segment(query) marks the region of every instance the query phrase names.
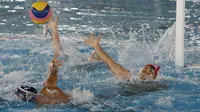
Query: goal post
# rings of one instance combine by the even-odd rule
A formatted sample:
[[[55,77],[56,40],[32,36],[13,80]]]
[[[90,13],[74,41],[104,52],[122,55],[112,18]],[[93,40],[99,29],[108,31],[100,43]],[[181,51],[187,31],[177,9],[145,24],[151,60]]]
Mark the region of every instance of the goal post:
[[[176,0],[176,31],[175,46],[175,65],[178,67],[184,67],[184,37],[185,21],[185,0]]]

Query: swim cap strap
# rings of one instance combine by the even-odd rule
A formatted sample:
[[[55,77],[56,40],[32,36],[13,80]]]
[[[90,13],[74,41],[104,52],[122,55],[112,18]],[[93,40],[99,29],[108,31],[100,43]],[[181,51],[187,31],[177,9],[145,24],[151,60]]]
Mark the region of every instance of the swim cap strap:
[[[20,86],[16,89],[15,94],[20,98],[25,101],[35,101],[36,96],[37,92],[35,88],[26,86],[25,85],[21,85],[23,86]]]

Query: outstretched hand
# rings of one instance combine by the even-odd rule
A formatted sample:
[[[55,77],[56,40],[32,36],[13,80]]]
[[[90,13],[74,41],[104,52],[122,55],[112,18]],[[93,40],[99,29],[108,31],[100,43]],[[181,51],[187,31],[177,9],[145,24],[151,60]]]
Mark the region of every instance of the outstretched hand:
[[[95,39],[94,34],[95,33],[92,33],[90,38],[84,40],[84,43],[90,46],[94,47],[94,48],[99,46],[99,44],[101,36],[100,33],[97,38],[98,39]]]
[[[52,30],[52,29],[56,29],[57,27],[58,21],[58,17],[56,17],[55,20],[51,19],[48,24],[48,28]]]

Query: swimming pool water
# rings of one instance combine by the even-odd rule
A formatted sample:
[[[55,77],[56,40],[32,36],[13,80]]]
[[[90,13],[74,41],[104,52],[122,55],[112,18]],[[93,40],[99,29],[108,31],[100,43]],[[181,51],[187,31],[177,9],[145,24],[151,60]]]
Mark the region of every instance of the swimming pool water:
[[[74,1],[68,0],[56,0],[49,1],[54,9],[55,15],[59,15],[59,33],[62,41],[62,46],[66,55],[70,55],[64,66],[60,69],[58,86],[67,92],[72,92],[75,99],[70,102],[70,104],[52,105],[38,107],[33,103],[21,101],[14,94],[14,89],[18,86],[22,84],[33,86],[39,91],[42,87],[42,83],[46,79],[48,72],[48,65],[53,55],[50,36],[42,36],[42,27],[31,23],[26,12],[31,3],[29,1],[13,2],[0,2],[2,6],[9,6],[9,8],[1,8],[0,13],[0,20],[2,20],[0,23],[0,84],[1,89],[0,94],[0,111],[5,112],[14,112],[19,111],[25,112],[29,111],[34,112],[49,112],[60,111],[75,112],[100,111],[157,112],[196,112],[200,111],[199,107],[200,103],[199,74],[198,70],[192,70],[186,69],[178,72],[174,67],[174,58],[173,54],[174,48],[174,33],[175,29],[174,25],[175,17],[175,2],[166,0],[150,0],[146,1],[140,0],[127,0],[123,1],[117,0],[101,1],[85,0],[87,1],[78,0]],[[157,62],[161,67],[161,71],[155,84],[143,83],[138,83],[136,80],[129,83],[124,83],[116,81],[105,65],[101,63],[89,63],[87,60],[90,53],[94,50],[83,44],[83,39],[90,35],[92,31],[102,33],[102,45],[105,51],[121,64],[132,71],[137,71],[148,62],[154,63],[153,57],[158,55],[160,58]],[[199,11],[198,4],[188,0],[186,6],[190,12],[190,18],[186,18],[188,27],[186,29],[186,41],[190,43],[191,38],[198,34],[192,29],[196,23],[198,17],[192,16]],[[7,11],[18,5],[25,9],[16,9],[16,12]]]

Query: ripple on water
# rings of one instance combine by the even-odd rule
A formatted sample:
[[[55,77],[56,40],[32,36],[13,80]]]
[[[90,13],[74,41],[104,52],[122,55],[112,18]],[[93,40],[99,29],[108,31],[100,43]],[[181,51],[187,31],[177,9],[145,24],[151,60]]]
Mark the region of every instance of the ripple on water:
[[[173,105],[173,101],[176,100],[172,97],[168,96],[166,97],[162,97],[157,100],[156,100],[155,104],[157,105],[167,107],[165,106],[169,107],[172,107]]]
[[[4,8],[7,9],[11,7],[7,6],[4,6],[0,5],[0,8]]]
[[[25,8],[18,5],[14,7],[14,9],[19,10],[21,10]]]
[[[12,13],[16,12],[16,10],[8,10],[8,12]]]
[[[6,23],[0,23],[0,25],[6,25]]]

